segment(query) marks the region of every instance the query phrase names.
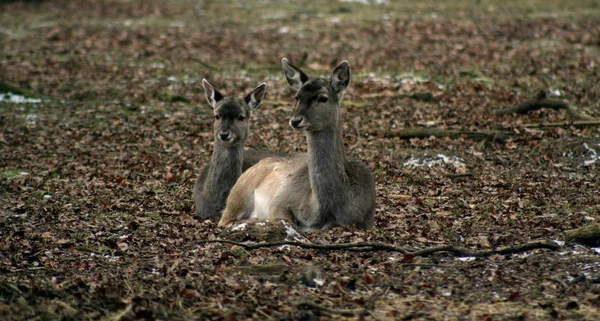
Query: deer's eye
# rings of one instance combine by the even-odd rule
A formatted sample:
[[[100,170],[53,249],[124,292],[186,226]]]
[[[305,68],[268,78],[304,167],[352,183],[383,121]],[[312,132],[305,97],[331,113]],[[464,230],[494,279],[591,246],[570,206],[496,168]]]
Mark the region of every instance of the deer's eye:
[[[220,118],[220,116],[218,115],[216,115],[214,116],[215,120],[219,120]]]
[[[239,121],[244,121],[246,119],[245,116],[240,116],[236,119]]]
[[[317,100],[320,103],[326,103],[328,100],[329,99],[325,96],[319,96]]]

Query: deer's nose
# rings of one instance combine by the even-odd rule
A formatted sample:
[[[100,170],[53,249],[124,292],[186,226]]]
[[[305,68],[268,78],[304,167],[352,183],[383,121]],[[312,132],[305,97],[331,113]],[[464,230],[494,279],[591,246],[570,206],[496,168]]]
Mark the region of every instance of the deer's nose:
[[[220,131],[219,134],[219,138],[223,141],[228,141],[230,138],[230,132],[228,131]]]
[[[301,117],[295,117],[290,120],[290,125],[295,128],[299,128],[298,127],[303,120],[303,118]]]

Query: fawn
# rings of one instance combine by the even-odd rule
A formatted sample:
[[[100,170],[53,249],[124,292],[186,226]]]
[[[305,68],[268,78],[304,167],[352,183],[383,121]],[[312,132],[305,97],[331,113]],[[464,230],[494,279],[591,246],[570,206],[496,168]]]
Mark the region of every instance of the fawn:
[[[215,138],[214,149],[211,161],[201,170],[194,188],[193,197],[196,206],[195,215],[198,219],[206,219],[219,216],[225,206],[227,197],[231,189],[242,173],[261,159],[275,154],[270,152],[254,150],[244,152],[244,146],[248,138],[249,126],[249,119],[252,113],[262,102],[265,92],[266,84],[262,83],[246,96],[242,100],[230,97],[227,98],[213,88],[209,82],[203,79],[203,85],[209,105],[214,109],[214,134]]]
[[[344,60],[333,72],[330,78],[309,78],[306,74],[283,58],[282,63],[286,80],[295,92],[296,103],[293,115],[289,123],[294,129],[306,131],[308,150],[307,154],[284,157],[270,157],[262,160],[243,174],[231,190],[219,226],[230,226],[237,220],[251,219],[255,220],[274,219],[283,219],[293,222],[305,231],[352,225],[365,229],[373,227],[376,194],[374,179],[368,167],[358,161],[345,156],[342,134],[342,124],[340,112],[340,102],[350,82],[350,64]]]

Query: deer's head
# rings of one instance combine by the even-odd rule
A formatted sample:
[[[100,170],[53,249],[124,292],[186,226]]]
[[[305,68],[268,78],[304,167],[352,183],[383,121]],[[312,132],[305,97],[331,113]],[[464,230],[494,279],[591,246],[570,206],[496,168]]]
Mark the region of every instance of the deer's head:
[[[339,105],[350,82],[350,64],[346,61],[342,61],[334,70],[329,78],[322,77],[310,79],[303,71],[289,63],[287,59],[283,57],[282,64],[286,79],[292,89],[296,90],[295,98],[296,102],[293,115],[289,122],[292,127],[299,130],[314,131],[320,131],[329,128],[336,128],[339,120]]]
[[[225,147],[236,147],[245,144],[248,137],[249,125],[249,119],[253,110],[261,104],[264,97],[266,87],[266,83],[262,83],[242,99],[230,97],[225,97],[211,86],[207,79],[203,79],[203,85],[209,105],[214,109],[214,130],[215,138],[222,142]]]

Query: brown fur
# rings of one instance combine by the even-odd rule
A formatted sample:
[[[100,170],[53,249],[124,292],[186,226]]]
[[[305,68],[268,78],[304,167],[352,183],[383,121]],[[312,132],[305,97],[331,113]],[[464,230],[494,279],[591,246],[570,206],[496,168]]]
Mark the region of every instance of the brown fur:
[[[215,140],[213,154],[210,162],[202,168],[195,186],[193,196],[196,207],[195,216],[200,219],[218,218],[225,206],[227,198],[231,189],[241,174],[261,159],[278,154],[270,152],[253,150],[244,152],[244,146],[248,137],[249,127],[249,119],[253,110],[259,106],[264,96],[266,83],[261,84],[243,99],[227,98],[214,89],[207,81],[203,79],[203,84],[207,99],[215,114],[214,129]]]
[[[341,130],[341,119],[339,111],[341,98],[350,81],[350,68],[348,62],[342,62],[334,71],[330,79],[320,78],[310,79],[300,70],[283,59],[282,63],[286,77],[291,87],[296,90],[297,105],[290,123],[294,128],[304,130],[307,136],[308,153],[286,157],[273,157],[264,159],[244,173],[233,188],[227,202],[227,206],[219,223],[220,226],[227,226],[238,220],[253,219],[285,219],[295,223],[305,230],[324,229],[335,226],[346,226],[355,225],[360,228],[372,228],[376,194],[373,177],[369,169],[359,161],[346,158],[344,151]]]

